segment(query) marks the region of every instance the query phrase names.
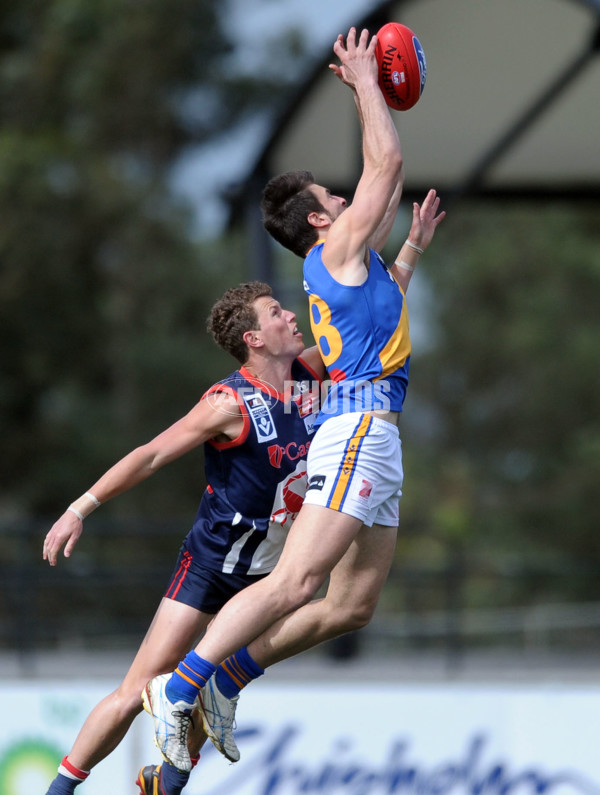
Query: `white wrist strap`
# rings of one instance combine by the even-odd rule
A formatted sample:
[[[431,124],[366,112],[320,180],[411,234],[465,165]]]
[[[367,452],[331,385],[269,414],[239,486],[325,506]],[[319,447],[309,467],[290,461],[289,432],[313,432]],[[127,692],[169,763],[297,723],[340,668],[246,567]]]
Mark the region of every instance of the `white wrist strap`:
[[[404,244],[407,245],[420,254],[420,255],[424,253],[424,249],[418,246],[407,239]]]
[[[68,508],[68,510],[75,514],[82,521],[99,506],[102,504],[90,491],[86,492],[72,504]]]
[[[415,269],[414,267],[409,265],[405,262],[403,260],[399,261],[396,260],[394,264],[399,268],[407,271],[412,273]]]

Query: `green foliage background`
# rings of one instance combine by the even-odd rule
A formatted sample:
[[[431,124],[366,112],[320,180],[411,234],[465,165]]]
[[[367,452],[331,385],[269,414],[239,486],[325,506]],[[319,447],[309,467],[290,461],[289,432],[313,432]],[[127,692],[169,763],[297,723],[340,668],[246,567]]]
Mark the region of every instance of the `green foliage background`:
[[[191,210],[169,190],[170,169],[177,156],[223,132],[263,100],[266,91],[274,102],[281,91],[237,73],[230,61],[233,52],[222,28],[216,3],[181,0],[123,4],[112,0],[42,0],[2,5],[0,21],[0,260],[1,431],[0,514],[56,514],[77,493],[131,447],[144,441],[188,410],[212,381],[234,365],[207,337],[204,322],[211,304],[231,284],[250,277],[244,268],[243,241],[232,236],[203,245],[194,240]],[[106,510],[152,512],[194,511],[202,485],[202,467],[185,465],[163,475],[161,489],[143,486]]]
[[[237,66],[220,17],[221,4],[188,0],[126,4],[110,0],[27,0],[0,6],[0,519],[17,525],[34,517],[49,524],[117,458],[163,429],[190,408],[212,382],[236,366],[209,340],[204,323],[212,302],[231,284],[251,278],[244,234],[230,231],[208,242],[195,238],[192,210],[170,190],[170,168],[180,154],[223,133],[258,108],[274,109],[288,88],[280,74],[255,80]],[[421,300],[410,304],[413,315],[426,316],[427,344],[414,350],[409,394],[402,423],[406,478],[397,561],[382,608],[421,610],[446,603],[439,573],[458,566],[463,604],[475,606],[600,599],[596,573],[599,560],[600,406],[600,260],[599,203],[592,206],[462,203],[454,205],[420,267]],[[203,487],[201,453],[182,460],[101,510],[104,517],[191,520]],[[296,262],[279,252],[279,277],[287,304],[299,310],[306,333],[308,329]],[[301,62],[304,43],[294,34],[277,44]],[[119,544],[120,561],[140,555],[136,540],[130,552]],[[410,589],[416,575],[430,576],[424,588]],[[163,549],[152,533],[146,550]]]

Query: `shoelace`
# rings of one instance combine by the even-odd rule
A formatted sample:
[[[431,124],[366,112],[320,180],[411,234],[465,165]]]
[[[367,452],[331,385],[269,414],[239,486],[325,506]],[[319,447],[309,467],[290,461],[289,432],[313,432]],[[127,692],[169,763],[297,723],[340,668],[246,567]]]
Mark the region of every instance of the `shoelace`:
[[[191,712],[178,710],[172,712],[172,716],[179,719],[176,723],[175,727],[176,731],[176,737],[179,744],[182,745],[187,746],[187,738],[191,716]]]
[[[230,719],[231,724],[233,729],[237,729],[237,723],[235,719],[237,704],[239,700],[239,695],[237,695],[231,699],[232,705],[232,715]]]

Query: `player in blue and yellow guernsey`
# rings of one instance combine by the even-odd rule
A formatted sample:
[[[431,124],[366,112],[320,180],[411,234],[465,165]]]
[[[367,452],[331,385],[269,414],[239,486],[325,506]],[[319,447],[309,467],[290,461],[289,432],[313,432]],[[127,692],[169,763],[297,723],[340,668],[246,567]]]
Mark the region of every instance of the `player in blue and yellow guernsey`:
[[[404,293],[377,252],[370,250],[366,281],[359,285],[344,285],[334,279],[323,262],[322,255],[325,241],[318,241],[309,251],[304,264],[304,286],[309,298],[311,328],[331,380],[331,386],[318,425],[327,417],[346,413],[389,409],[395,412],[401,412],[407,388],[411,347],[410,342],[408,312]]]
[[[194,651],[181,661],[171,676],[151,681],[144,691],[148,709],[154,720],[155,738],[167,753],[185,759],[186,720],[197,697],[202,705],[210,690],[205,686],[217,666],[238,648],[246,646],[253,660],[294,630],[297,648],[307,648],[319,633],[313,621],[313,596],[330,575],[327,598],[341,614],[350,613],[361,627],[371,619],[393,558],[399,521],[399,500],[403,479],[398,420],[406,392],[410,351],[405,293],[418,258],[429,244],[442,217],[436,192],[431,190],[421,205],[415,203],[409,236],[391,269],[379,257],[394,222],[402,190],[403,166],[399,138],[378,83],[375,36],[351,29],[346,38],[338,36],[333,49],[341,64],[329,66],[337,78],[351,89],[362,131],[363,170],[351,204],[317,183],[310,172],[290,172],[270,180],[263,193],[262,209],[265,227],[275,239],[305,260],[304,282],[309,297],[312,329],[333,386],[317,420],[318,428],[308,454],[308,486],[304,503],[290,531],[278,563],[268,576],[236,595],[224,606]]]

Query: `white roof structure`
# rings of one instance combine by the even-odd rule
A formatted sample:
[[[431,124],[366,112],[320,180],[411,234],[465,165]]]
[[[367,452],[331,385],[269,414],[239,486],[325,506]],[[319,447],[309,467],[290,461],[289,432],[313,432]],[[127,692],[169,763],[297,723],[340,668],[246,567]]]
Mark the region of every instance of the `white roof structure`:
[[[408,112],[392,112],[400,134],[405,162],[405,198],[420,198],[432,186],[447,200],[465,196],[549,199],[600,200],[600,0],[387,0],[373,4],[369,15],[355,24],[375,32],[387,21],[400,21],[417,34],[427,57],[427,81],[420,102]],[[235,204],[256,219],[260,192],[270,175],[301,167],[313,172],[318,182],[350,197],[361,169],[359,130],[351,93],[343,90],[326,65],[335,59],[328,47],[321,62],[288,103],[245,182],[239,188]],[[257,255],[268,256],[264,248]]]

